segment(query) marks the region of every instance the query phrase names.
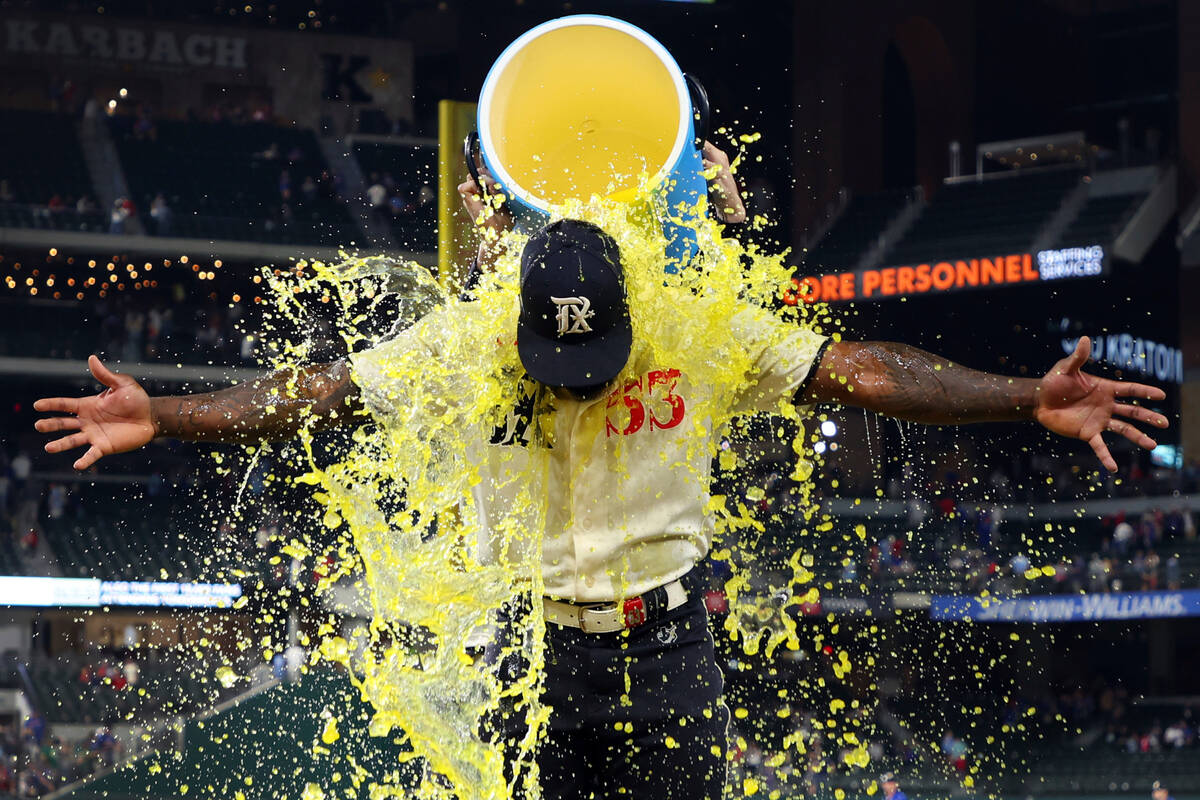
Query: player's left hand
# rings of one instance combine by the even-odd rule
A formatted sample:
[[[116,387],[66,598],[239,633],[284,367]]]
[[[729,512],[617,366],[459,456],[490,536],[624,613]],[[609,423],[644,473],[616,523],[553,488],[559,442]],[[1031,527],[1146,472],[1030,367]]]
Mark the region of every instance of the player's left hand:
[[[1118,398],[1139,398],[1154,401],[1165,400],[1165,393],[1159,388],[1137,383],[1108,380],[1083,373],[1081,369],[1089,357],[1091,348],[1090,339],[1085,336],[1080,339],[1074,352],[1054,365],[1039,383],[1034,418],[1046,428],[1061,435],[1087,441],[1106,470],[1116,471],[1117,465],[1103,439],[1103,433],[1112,432],[1124,436],[1138,446],[1149,450],[1157,446],[1157,442],[1128,420],[1133,420],[1161,429],[1168,427],[1168,419],[1161,414],[1130,403],[1118,402]]]
[[[710,142],[705,141],[703,145],[702,158],[705,171],[717,167],[716,177],[709,181],[709,196],[718,218],[725,223],[741,223],[746,220],[747,215],[738,184],[733,174],[730,160],[726,154]]]

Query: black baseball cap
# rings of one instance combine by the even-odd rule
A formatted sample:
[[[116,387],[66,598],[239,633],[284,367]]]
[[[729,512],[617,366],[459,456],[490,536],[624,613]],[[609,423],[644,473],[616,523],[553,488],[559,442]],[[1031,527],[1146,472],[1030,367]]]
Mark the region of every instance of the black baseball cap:
[[[596,225],[578,220],[564,219],[545,225],[531,236],[521,254],[520,312],[517,333],[518,355],[529,376],[546,385],[560,387],[590,387],[605,384],[617,376],[628,362],[632,344],[632,333],[619,249],[614,239]]]

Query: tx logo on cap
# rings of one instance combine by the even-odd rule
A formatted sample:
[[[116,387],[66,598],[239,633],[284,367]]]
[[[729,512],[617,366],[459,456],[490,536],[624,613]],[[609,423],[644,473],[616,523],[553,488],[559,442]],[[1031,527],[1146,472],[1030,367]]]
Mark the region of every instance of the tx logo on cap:
[[[533,233],[522,251],[517,344],[518,355],[529,377],[545,385],[561,387],[594,387],[614,380],[628,362],[632,349],[632,328],[619,249],[615,240],[596,225],[580,220],[563,219],[552,222]]]
[[[559,307],[556,315],[558,326],[557,333],[559,337],[569,333],[582,333],[591,332],[592,329],[587,320],[596,314],[591,309],[591,303],[589,298],[581,296],[577,297],[558,297],[550,296],[551,301]]]

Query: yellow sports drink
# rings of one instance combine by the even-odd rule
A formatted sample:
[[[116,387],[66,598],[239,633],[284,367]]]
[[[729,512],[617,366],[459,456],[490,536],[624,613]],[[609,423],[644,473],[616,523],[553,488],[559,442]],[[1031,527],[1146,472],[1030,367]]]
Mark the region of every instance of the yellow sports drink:
[[[588,199],[595,195],[623,200],[632,198],[642,177],[648,177],[666,194],[669,255],[679,263],[694,252],[694,235],[685,225],[705,191],[692,92],[699,93],[695,103],[707,117],[707,103],[699,86],[686,78],[665,48],[646,32],[622,20],[596,15],[577,15],[554,20],[531,29],[506,48],[485,79],[478,106],[479,142],[483,160],[525,226],[540,224],[550,207],[571,199]]]

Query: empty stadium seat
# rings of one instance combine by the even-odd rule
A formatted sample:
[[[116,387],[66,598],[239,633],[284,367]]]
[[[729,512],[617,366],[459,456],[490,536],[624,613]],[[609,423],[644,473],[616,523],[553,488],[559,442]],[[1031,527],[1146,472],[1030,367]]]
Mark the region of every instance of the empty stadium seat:
[[[804,261],[810,271],[829,271],[851,268],[876,241],[890,222],[908,204],[911,194],[910,190],[900,190],[868,195],[855,195],[832,226],[806,255]]]
[[[1066,247],[1088,246],[1098,244],[1106,247],[1116,234],[1118,226],[1127,219],[1146,197],[1146,192],[1091,198],[1060,238],[1060,246]]]
[[[89,577],[107,580],[186,580],[219,579],[229,557],[212,540],[212,523],[198,518],[198,511],[185,500],[175,503],[142,498],[138,503],[139,514],[130,516],[127,504],[118,497],[98,495],[88,499],[78,513],[44,521],[46,541],[66,577]]]
[[[1028,250],[1040,230],[1058,209],[1066,196],[1080,181],[1081,173],[1075,170],[1054,170],[996,179],[949,184],[942,188],[903,238],[885,254],[885,262],[892,265],[913,264],[929,261],[1011,254]]]

